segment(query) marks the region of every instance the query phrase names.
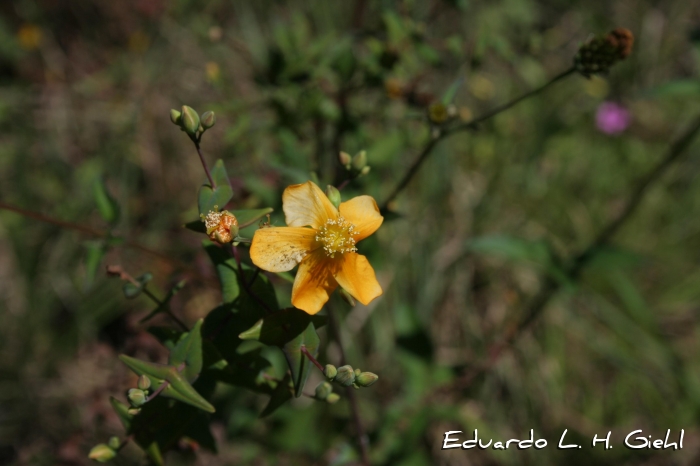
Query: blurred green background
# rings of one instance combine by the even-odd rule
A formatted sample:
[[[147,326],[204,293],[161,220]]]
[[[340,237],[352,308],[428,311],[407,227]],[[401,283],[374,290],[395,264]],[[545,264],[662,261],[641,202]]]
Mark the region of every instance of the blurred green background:
[[[370,442],[372,465],[696,464],[700,457],[700,314],[700,142],[650,190],[642,205],[576,280],[561,286],[538,319],[490,369],[465,387],[450,383],[488,358],[490,348],[514,324],[551,271],[550,251],[566,259],[582,251],[623,206],[636,181],[660,161],[669,142],[700,109],[700,3],[680,0],[561,1],[505,0],[304,1],[76,0],[14,0],[0,6],[0,202],[129,239],[111,242],[0,209],[0,464],[86,465],[89,447],[123,431],[107,400],[134,385],[134,378],[117,358],[121,352],[161,363],[168,353],[137,321],[152,309],[147,299],[125,300],[119,281],[105,276],[105,265],[121,265],[134,276],[151,271],[159,295],[184,278],[188,285],[173,299],[173,312],[190,325],[219,303],[220,294],[214,270],[200,245],[203,237],[181,227],[198,216],[195,193],[205,178],[191,142],[169,121],[168,110],[185,104],[217,112],[217,125],[204,136],[202,147],[209,164],[223,158],[236,193],[230,208],[274,207],[273,224],[282,225],[281,192],[287,185],[306,181],[315,171],[322,185],[343,181],[337,152],[367,150],[371,172],[343,189],[345,199],[366,192],[382,203],[430,136],[426,107],[453,88],[458,117],[467,120],[535,87],[570,67],[578,46],[590,36],[623,25],[637,38],[632,55],[605,76],[588,80],[575,74],[474,130],[443,141],[390,208],[401,214],[360,245],[375,267],[385,295],[368,306],[350,308],[335,297],[331,304],[342,311],[343,336],[352,365],[380,374],[379,383],[358,393],[360,410]],[[171,464],[340,465],[359,461],[347,401],[330,406],[301,397],[264,420],[257,418],[267,400],[242,389],[221,386],[214,399],[218,411],[211,419],[219,454],[185,445],[167,457]],[[476,427],[484,439],[527,438],[530,429],[550,443],[544,450],[441,450],[444,431],[462,429],[464,441]],[[686,429],[683,451],[628,450],[621,442],[632,429],[663,438],[667,429]],[[611,136],[596,129],[595,112],[603,101],[618,101],[631,112],[631,125],[623,133]],[[119,205],[119,220],[110,226],[98,206],[104,189]],[[323,328],[321,362],[338,362],[339,352]],[[613,450],[590,448],[591,437],[612,431]],[[140,451],[129,445],[115,463],[138,464]],[[564,429],[581,450],[558,450],[555,445]],[[290,286],[278,279],[279,299],[288,303]]]

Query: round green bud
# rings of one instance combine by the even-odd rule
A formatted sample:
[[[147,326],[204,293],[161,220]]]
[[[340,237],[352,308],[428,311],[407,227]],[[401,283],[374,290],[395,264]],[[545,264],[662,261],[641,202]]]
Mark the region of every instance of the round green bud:
[[[188,106],[183,106],[182,109],[181,124],[183,128],[189,135],[194,136],[198,130],[200,125],[200,120],[199,116],[196,111],[192,108]]]
[[[356,377],[360,375],[363,372],[358,368],[357,367],[354,371]]]
[[[214,126],[216,121],[216,117],[214,112],[212,111],[206,111],[208,112],[204,112],[201,116],[201,125],[204,130],[208,129]]]
[[[363,176],[367,175],[370,171],[371,167],[370,166],[366,166],[360,171],[360,175]]]
[[[132,416],[134,416],[140,413],[140,408],[131,408],[127,410],[127,413]]]
[[[145,392],[141,389],[133,388],[128,390],[127,397],[133,407],[137,408],[141,406],[147,402],[147,397]]]
[[[332,385],[328,381],[324,381],[317,386],[315,390],[315,395],[316,399],[323,401],[332,393],[333,389]]]
[[[325,400],[326,402],[330,404],[335,404],[338,400],[339,402],[340,397],[341,396],[336,393],[330,393]]]
[[[171,108],[170,113],[170,118],[172,123],[177,125],[180,126],[181,124],[181,115],[182,115],[180,111]]]
[[[335,187],[331,185],[327,185],[326,192],[326,194],[329,199],[333,205],[337,208],[338,208],[341,202],[341,195],[338,189]]]
[[[378,375],[370,372],[363,372],[356,376],[355,380],[356,384],[362,387],[368,387],[374,384],[378,379]]]
[[[137,386],[139,389],[144,390],[148,390],[151,386],[151,382],[150,378],[145,375],[141,375],[138,379]]]
[[[334,380],[342,385],[347,386],[351,386],[355,379],[355,373],[353,368],[349,365],[345,365],[338,368],[337,370],[338,372]]]
[[[94,447],[90,451],[88,456],[89,458],[98,462],[104,463],[116,457],[116,451],[105,444],[99,444]]]
[[[324,371],[324,375],[330,380],[334,380],[338,372],[336,367],[334,365],[328,364],[325,367]]]
[[[352,167],[356,170],[361,171],[367,164],[367,155],[365,150],[358,152],[352,159]]]
[[[120,448],[121,444],[119,437],[114,436],[109,439],[108,446],[113,449],[116,450]]]

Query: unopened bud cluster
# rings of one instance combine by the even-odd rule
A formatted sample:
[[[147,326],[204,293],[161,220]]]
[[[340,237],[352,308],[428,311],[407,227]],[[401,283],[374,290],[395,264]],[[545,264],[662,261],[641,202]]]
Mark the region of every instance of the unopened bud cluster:
[[[194,140],[199,140],[204,132],[214,126],[216,119],[215,113],[211,111],[204,112],[202,115],[198,115],[196,111],[191,107],[184,105],[180,111],[173,109],[170,112],[170,118],[173,124],[177,125],[184,131]]]
[[[359,369],[353,369],[353,367],[349,365],[345,365],[337,368],[334,366],[329,364],[325,366],[324,374],[329,381],[337,382],[339,384],[347,387],[352,386],[357,389],[364,387],[368,387],[374,384],[378,379],[378,375],[371,372],[363,372]]]
[[[367,155],[366,151],[363,150],[352,156],[345,152],[340,152],[339,157],[339,161],[342,166],[352,174],[352,178],[356,178],[367,175],[370,171],[371,168],[368,164]]]
[[[148,396],[151,386],[151,379],[145,375],[141,375],[138,379],[137,384],[137,388],[132,388],[127,391],[127,398],[131,406],[128,412],[131,415],[135,415],[139,413],[142,406],[149,400]]]
[[[223,244],[231,242],[237,237],[239,230],[238,222],[235,216],[231,213],[225,210],[220,212],[218,210],[218,206],[215,206],[214,210],[209,212],[206,216],[202,214],[200,216],[205,224],[207,234],[211,240]]]
[[[597,36],[591,39],[581,46],[574,58],[574,65],[577,71],[587,77],[593,74],[607,72],[611,66],[627,57],[631,52],[633,47],[634,39],[632,32],[627,29],[620,27],[604,35]]]

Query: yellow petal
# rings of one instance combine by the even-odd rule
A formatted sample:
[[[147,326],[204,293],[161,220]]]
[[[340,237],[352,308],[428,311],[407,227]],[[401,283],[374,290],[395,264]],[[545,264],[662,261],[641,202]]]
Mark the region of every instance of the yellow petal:
[[[320,188],[310,181],[302,184],[292,185],[285,189],[283,196],[283,209],[285,216],[287,225],[291,227],[297,227],[310,226],[313,228],[318,228],[324,224],[329,219],[334,219],[338,216],[337,211],[325,194]]]
[[[354,198],[346,202],[341,203],[339,207],[340,215],[355,226],[356,235],[354,241],[358,242],[374,233],[382,224],[383,220],[376,202],[371,196],[363,195]]]
[[[254,235],[250,250],[251,259],[256,266],[271,272],[280,272],[289,271],[302,261],[306,255],[316,247],[315,235],[316,231],[309,228],[270,227],[257,230]]]
[[[318,313],[328,300],[330,295],[338,284],[333,277],[333,269],[337,267],[337,262],[328,258],[321,248],[306,257],[300,265],[293,285],[291,301],[294,306],[312,315]]]
[[[374,270],[365,256],[354,253],[346,253],[340,262],[340,266],[334,275],[338,284],[363,304],[367,304],[377,297],[381,295],[383,291],[376,279]]]

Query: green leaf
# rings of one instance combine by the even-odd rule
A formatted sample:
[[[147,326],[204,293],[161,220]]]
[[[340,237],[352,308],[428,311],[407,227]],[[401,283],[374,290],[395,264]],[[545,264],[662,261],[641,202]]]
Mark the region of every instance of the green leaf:
[[[93,186],[93,196],[99,212],[102,218],[111,225],[115,225],[119,219],[119,206],[109,193],[102,179],[98,177]]]
[[[205,215],[210,211],[214,210],[214,206],[218,206],[222,210],[233,196],[233,192],[223,161],[219,159],[212,168],[211,175],[216,187],[214,188],[207,184],[201,186],[198,198],[198,204],[200,213]]]
[[[164,466],[164,460],[158,444],[157,442],[152,442],[145,450],[149,458],[150,458],[154,465],[159,466]]]
[[[216,271],[220,281],[223,303],[233,303],[239,296],[241,292],[238,280],[237,267],[236,261],[220,247],[209,241],[204,241],[203,244],[206,251],[210,257],[216,268]]]
[[[443,95],[441,101],[444,105],[448,105],[453,103],[455,96],[457,92],[464,82],[464,77],[460,77],[453,82]]]
[[[201,330],[203,319],[199,319],[194,326],[177,344],[171,351],[168,363],[170,365],[176,367],[184,363],[185,367],[180,373],[190,382],[193,382],[199,375],[202,369],[203,361],[203,356]]]
[[[291,381],[288,374],[277,386],[273,391],[267,405],[260,415],[261,418],[268,416],[275,411],[285,403],[292,398],[292,391],[290,385]]]
[[[132,419],[133,421],[133,415],[129,414],[128,411],[131,407],[124,403],[113,397],[110,397],[110,402],[112,406],[119,418],[125,430],[128,431],[131,429]]]
[[[316,328],[322,327],[326,322],[326,316],[311,315],[301,310],[294,308],[287,308],[269,315],[258,321],[251,327],[238,336],[243,340],[254,340],[259,341],[267,345],[277,346],[281,347],[299,334],[308,326],[309,322],[313,322]]]
[[[146,316],[139,321],[139,323],[144,323],[146,322],[158,314],[164,312],[168,309],[169,303],[173,296],[179,292],[186,284],[186,280],[181,280],[170,290],[166,296],[157,307]]]
[[[273,211],[273,208],[266,208],[262,209],[231,210],[229,212],[235,216],[239,224],[239,228],[244,228],[253,224]],[[206,228],[204,222],[200,219],[184,224],[185,228],[198,233],[206,233]]]
[[[138,296],[143,290],[146,285],[153,277],[152,273],[145,273],[137,278],[136,277],[136,281],[139,282],[139,287],[130,282],[125,282],[123,286],[123,292],[126,298],[132,299]]]
[[[157,364],[139,360],[125,355],[120,355],[119,358],[123,362],[138,375],[146,375],[151,381],[154,390],[161,386],[164,382],[168,381],[168,386],[161,392],[160,396],[166,396],[192,405],[208,412],[214,412],[215,408],[198,393],[175,367],[168,365]]]
[[[87,249],[85,258],[86,280],[87,287],[93,283],[103,257],[106,251],[106,244],[102,241],[86,241],[85,245]]]
[[[307,326],[297,335],[282,346],[282,350],[286,358],[291,371],[292,379],[295,389],[295,396],[300,398],[312,364],[308,359],[301,351],[301,347],[305,346],[308,351],[315,357],[318,353],[320,341],[313,323],[309,321]]]

